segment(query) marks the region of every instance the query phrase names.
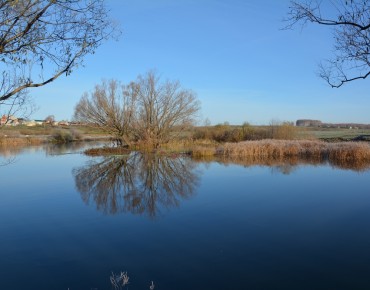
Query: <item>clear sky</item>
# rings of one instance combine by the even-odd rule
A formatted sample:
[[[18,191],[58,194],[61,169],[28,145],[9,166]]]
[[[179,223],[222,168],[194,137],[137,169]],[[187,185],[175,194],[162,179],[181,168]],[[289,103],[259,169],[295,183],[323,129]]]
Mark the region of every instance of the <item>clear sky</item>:
[[[281,21],[287,15],[289,0],[107,0],[113,18],[119,22],[123,33],[119,40],[107,42],[94,54],[85,59],[85,67],[78,68],[70,76],[61,78],[45,87],[30,91],[39,109],[32,117],[40,119],[52,114],[59,120],[72,118],[74,106],[85,91],[91,91],[95,85],[103,79],[118,79],[126,83],[153,68],[165,78],[179,80],[183,86],[196,92],[201,103],[202,108],[200,120],[209,119],[213,125],[227,121],[231,124],[240,124],[246,121],[252,124],[268,124],[270,120],[291,121],[304,118],[317,119],[327,122],[347,122],[370,123],[370,79],[350,83],[338,89],[333,89],[317,76],[318,64],[321,60],[331,57],[333,40],[330,28],[308,24],[303,30],[299,26],[294,30],[281,30],[285,24]]]

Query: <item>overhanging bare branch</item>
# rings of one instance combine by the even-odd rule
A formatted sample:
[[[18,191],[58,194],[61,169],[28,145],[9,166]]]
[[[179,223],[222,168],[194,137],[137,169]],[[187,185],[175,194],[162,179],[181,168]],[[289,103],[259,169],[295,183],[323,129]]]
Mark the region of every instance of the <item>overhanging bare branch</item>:
[[[334,38],[334,56],[321,64],[320,69],[320,75],[332,88],[338,88],[346,83],[361,79],[366,79],[370,74],[370,5],[369,1],[357,0],[345,1],[347,0],[332,0],[329,4],[322,1],[291,1],[291,5],[289,9],[288,16],[285,20],[287,24],[285,28],[291,28],[298,24],[304,25],[310,22],[325,26],[330,26],[334,28],[333,32]],[[322,15],[326,14],[329,15],[333,10],[338,13],[330,18]]]

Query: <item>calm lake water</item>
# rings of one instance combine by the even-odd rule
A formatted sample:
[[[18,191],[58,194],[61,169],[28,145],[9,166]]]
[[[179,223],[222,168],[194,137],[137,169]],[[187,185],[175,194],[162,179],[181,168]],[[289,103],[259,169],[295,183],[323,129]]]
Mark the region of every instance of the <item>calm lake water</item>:
[[[196,162],[186,157],[173,156],[164,158],[136,154],[103,158],[92,158],[80,154],[84,147],[71,147],[26,148],[17,152],[16,159],[9,165],[0,167],[0,289],[75,290],[112,290],[109,278],[112,272],[127,271],[130,278],[128,289],[148,289],[152,279],[157,289],[370,289],[370,172],[338,169],[326,165],[274,166],[245,166],[212,162]]]

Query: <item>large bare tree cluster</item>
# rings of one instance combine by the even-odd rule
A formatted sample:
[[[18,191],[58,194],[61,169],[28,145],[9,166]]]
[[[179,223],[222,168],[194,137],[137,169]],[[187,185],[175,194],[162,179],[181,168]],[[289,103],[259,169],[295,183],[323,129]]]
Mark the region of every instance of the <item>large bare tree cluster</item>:
[[[1,70],[0,81],[0,105],[4,111],[8,111],[8,115],[23,108],[29,99],[27,89],[46,85],[62,75],[69,75],[75,67],[81,64],[85,55],[93,53],[102,41],[113,35],[116,30],[107,14],[107,10],[104,4],[104,0],[1,0],[0,5],[0,66]]]
[[[313,23],[333,28],[334,42],[334,56],[330,59],[323,62],[320,66],[320,76],[325,80],[333,87],[339,87],[348,82],[360,79],[366,79],[370,74],[370,1],[366,0],[344,0],[322,1],[292,1],[288,15],[288,27],[291,27],[299,23],[303,25],[307,23]]]
[[[197,114],[200,108],[200,106],[195,93],[187,89],[183,89],[178,81],[161,81],[159,77],[153,72],[149,72],[143,76],[140,76],[134,81],[127,85],[124,85],[114,80],[97,85],[91,93],[85,93],[75,107],[74,120],[98,127],[115,137],[119,144],[129,146],[134,142],[141,142],[147,146],[157,148],[161,145],[168,142],[194,123]]]

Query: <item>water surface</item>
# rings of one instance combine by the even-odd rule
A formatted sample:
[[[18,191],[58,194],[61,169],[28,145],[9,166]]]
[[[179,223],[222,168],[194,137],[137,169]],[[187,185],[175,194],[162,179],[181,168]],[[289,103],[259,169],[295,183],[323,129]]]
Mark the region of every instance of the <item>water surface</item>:
[[[79,289],[111,289],[109,278],[112,272],[127,271],[130,278],[129,289],[149,289],[150,281],[154,280],[155,289],[370,289],[370,208],[369,171],[343,170],[326,165],[272,166],[246,166],[216,162],[196,162],[184,156],[163,157],[135,154],[102,158],[91,158],[80,154],[84,147],[45,148],[36,147],[19,150],[13,163],[0,168],[1,189],[0,194],[0,289]]]

